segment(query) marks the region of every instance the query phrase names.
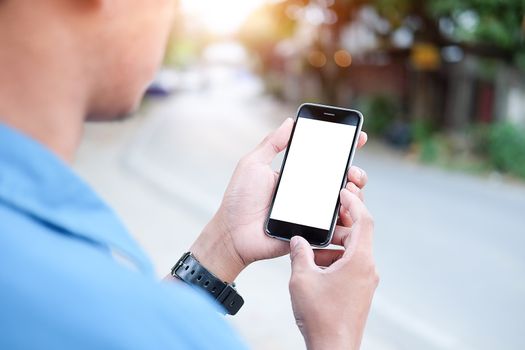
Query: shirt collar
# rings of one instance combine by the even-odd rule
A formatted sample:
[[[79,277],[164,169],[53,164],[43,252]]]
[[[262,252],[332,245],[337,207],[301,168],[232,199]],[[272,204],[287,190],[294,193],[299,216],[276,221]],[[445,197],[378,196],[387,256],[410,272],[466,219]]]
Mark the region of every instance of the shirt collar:
[[[148,259],[138,245],[132,238],[114,213],[94,192],[87,184],[83,181],[60,159],[42,145],[28,137],[0,123],[0,202],[4,202],[15,209],[56,228],[62,232],[106,247],[129,260],[140,270],[149,274],[153,274],[153,269]]]

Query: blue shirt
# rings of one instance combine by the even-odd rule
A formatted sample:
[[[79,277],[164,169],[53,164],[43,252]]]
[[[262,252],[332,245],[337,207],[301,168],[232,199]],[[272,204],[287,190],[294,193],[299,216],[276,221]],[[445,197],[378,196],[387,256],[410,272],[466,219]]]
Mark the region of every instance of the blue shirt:
[[[243,346],[218,311],[219,306],[208,297],[181,283],[165,283],[155,280],[151,263],[114,214],[85,183],[76,176],[66,165],[43,146],[14,130],[0,124],[0,349],[238,349]]]

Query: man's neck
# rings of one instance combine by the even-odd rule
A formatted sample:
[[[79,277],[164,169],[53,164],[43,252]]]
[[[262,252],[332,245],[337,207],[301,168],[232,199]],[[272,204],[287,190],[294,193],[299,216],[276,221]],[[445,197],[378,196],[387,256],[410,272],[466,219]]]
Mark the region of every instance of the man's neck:
[[[43,144],[60,157],[68,162],[72,161],[82,133],[82,126],[86,112],[85,108],[87,100],[80,69],[75,66],[76,62],[75,57],[65,56],[72,54],[67,49],[61,50],[66,44],[51,40],[34,32],[24,33],[24,27],[19,23],[11,26],[4,22],[0,31],[0,40],[4,49],[0,51],[0,122],[4,123],[17,129]]]

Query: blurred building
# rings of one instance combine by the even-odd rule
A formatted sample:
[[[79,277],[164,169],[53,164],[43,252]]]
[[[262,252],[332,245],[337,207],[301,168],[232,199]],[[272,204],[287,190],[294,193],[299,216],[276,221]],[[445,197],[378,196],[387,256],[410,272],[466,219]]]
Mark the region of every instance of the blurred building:
[[[381,8],[373,1],[344,2],[340,1],[311,1],[305,4],[298,1],[285,1],[266,9],[266,17],[273,17],[277,27],[292,28],[287,34],[271,36],[267,30],[262,36],[253,25],[253,21],[247,21],[246,31],[241,37],[259,56],[259,69],[266,82],[270,92],[295,103],[307,100],[355,107],[363,99],[375,96],[388,96],[401,106],[402,118],[427,121],[446,129],[463,128],[473,123],[507,120],[525,126],[525,80],[523,71],[514,64],[512,50],[492,44],[474,44],[456,39],[453,32],[460,26],[471,27],[480,19],[471,11],[464,10],[455,22],[447,14],[431,19],[425,6],[416,4],[406,9],[401,18],[389,19],[381,13]],[[261,11],[253,16],[264,17],[265,12]]]

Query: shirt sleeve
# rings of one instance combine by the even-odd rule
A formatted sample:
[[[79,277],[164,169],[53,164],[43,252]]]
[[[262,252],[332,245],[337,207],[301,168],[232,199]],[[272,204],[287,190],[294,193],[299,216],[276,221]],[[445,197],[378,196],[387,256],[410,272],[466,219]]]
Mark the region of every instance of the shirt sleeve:
[[[206,294],[197,289],[178,282],[166,282],[164,288],[169,296],[166,301],[173,303],[166,308],[174,328],[181,335],[178,337],[192,349],[246,349],[246,347],[238,335],[227,321],[225,316],[222,315],[223,310],[219,304]]]
[[[182,283],[172,282],[163,282],[117,263],[106,251],[84,241],[52,231],[51,227],[40,226],[33,220],[4,211],[0,204],[0,217],[7,220],[0,221],[0,319],[0,349],[71,349],[82,350],[95,349],[136,350],[169,349],[246,349],[245,345],[233,329],[218,311],[220,306],[203,293]]]

